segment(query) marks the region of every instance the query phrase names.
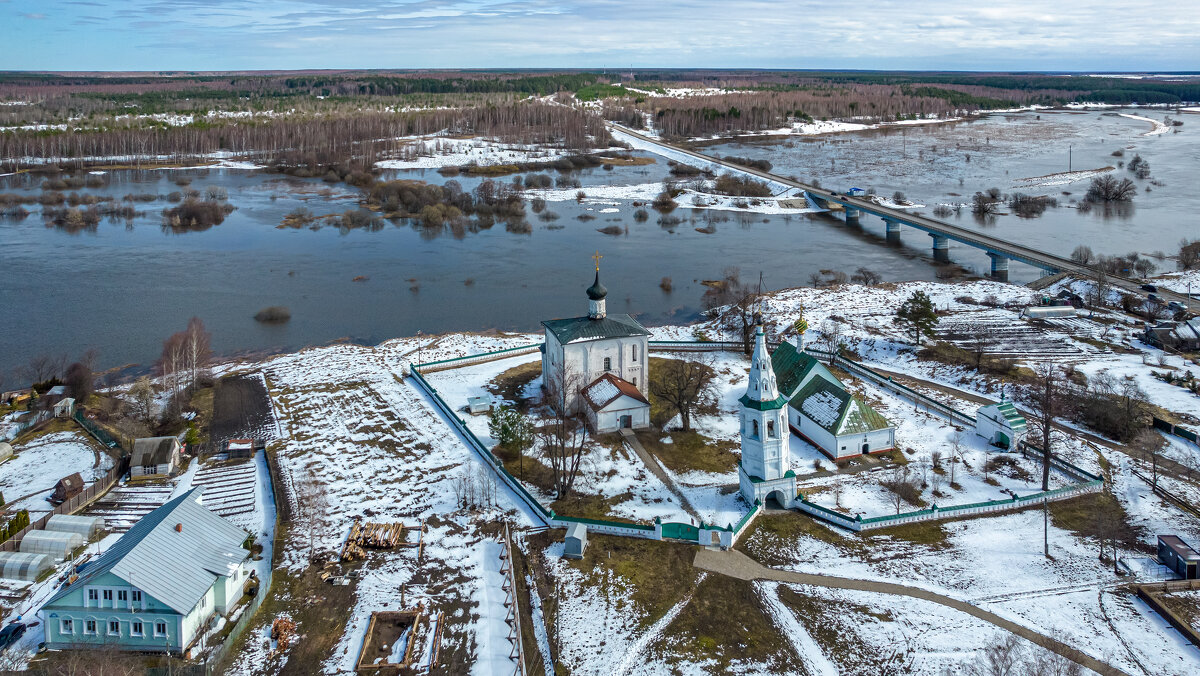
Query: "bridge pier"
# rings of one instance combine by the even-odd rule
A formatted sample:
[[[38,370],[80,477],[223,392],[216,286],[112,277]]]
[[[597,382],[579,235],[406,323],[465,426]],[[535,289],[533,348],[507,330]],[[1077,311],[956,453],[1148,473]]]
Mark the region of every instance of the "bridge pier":
[[[987,254],[991,260],[991,276],[994,280],[1007,282],[1009,279],[1009,258],[997,253],[988,252]]]
[[[932,233],[929,234],[933,241],[932,249],[935,261],[940,262],[949,262],[949,239],[944,236]]]
[[[845,207],[844,211],[845,215],[846,224],[852,226],[856,226],[860,225],[860,218],[861,212],[857,209],[849,207]]]
[[[899,245],[901,240],[901,222],[890,219],[884,218],[885,226],[886,240],[888,244]]]

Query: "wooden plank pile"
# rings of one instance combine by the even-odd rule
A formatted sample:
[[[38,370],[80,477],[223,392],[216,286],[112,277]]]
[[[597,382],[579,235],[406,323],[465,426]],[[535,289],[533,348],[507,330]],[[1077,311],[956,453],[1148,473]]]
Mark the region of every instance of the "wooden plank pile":
[[[423,545],[424,521],[418,526],[407,526],[400,522],[388,523],[366,523],[355,520],[342,550],[340,558],[342,562],[361,560],[365,558],[367,549],[393,549],[397,547],[418,547],[420,556]],[[418,541],[414,543],[406,541],[405,531],[417,530],[419,534]]]

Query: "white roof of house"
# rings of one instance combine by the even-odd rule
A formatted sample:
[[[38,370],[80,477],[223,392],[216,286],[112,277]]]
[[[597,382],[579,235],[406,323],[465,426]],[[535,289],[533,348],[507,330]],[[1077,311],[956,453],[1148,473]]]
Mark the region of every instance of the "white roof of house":
[[[140,520],[96,561],[85,568],[75,583],[61,590],[46,603],[52,603],[74,589],[109,571],[183,615],[190,612],[220,576],[230,576],[250,554],[242,545],[249,534],[199,504],[202,488],[194,488],[151,512]]]

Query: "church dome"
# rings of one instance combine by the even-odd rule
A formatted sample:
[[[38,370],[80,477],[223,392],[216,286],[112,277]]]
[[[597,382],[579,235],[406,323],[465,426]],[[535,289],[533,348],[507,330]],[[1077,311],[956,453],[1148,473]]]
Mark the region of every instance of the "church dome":
[[[597,270],[593,285],[586,290],[587,295],[589,299],[594,301],[604,299],[607,294],[607,290],[601,283],[599,279],[599,275]]]

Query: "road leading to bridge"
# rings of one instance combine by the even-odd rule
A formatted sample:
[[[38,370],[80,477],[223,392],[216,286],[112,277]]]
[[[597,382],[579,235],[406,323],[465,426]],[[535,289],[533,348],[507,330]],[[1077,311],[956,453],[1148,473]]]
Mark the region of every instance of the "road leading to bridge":
[[[818,203],[837,203],[846,208],[876,216],[888,222],[915,228],[932,235],[936,247],[939,241],[952,240],[981,250],[993,257],[994,264],[999,259],[1018,261],[1051,272],[1066,272],[1085,277],[1095,277],[1098,272],[1096,268],[1009,241],[967,229],[939,220],[879,205],[867,199],[841,194],[809,185],[778,175],[753,169],[671,144],[610,122],[607,127],[617,136],[625,135],[650,146],[651,151],[656,147],[671,154],[688,156],[708,164],[716,164],[737,172],[803,190],[809,198]],[[1185,295],[1161,289],[1156,294],[1165,301],[1176,301],[1185,304],[1191,312],[1200,312],[1200,302]],[[1140,281],[1109,274],[1106,278],[1110,285],[1139,295],[1143,294]]]

